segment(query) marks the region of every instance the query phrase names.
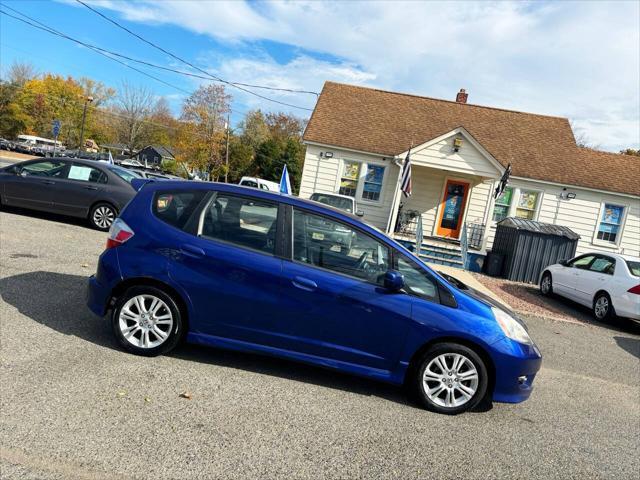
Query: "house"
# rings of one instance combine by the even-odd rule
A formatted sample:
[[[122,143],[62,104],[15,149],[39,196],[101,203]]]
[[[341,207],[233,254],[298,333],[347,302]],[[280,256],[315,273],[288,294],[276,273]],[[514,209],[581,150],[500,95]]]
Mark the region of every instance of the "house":
[[[166,147],[159,145],[148,145],[140,150],[140,151],[131,158],[135,158],[147,167],[160,167],[163,161],[171,161],[175,160],[173,153]]]
[[[577,251],[621,252],[633,255],[640,255],[640,157],[598,151],[577,146],[568,119],[468,104],[466,91],[460,90],[455,102],[356,86],[326,82],[303,136],[307,148],[299,196],[308,197],[314,192],[328,192],[354,196],[367,222],[404,241],[415,239],[416,217],[421,214],[426,252],[441,257],[441,253],[456,252],[465,226],[470,247],[478,259],[491,249],[497,222],[510,215],[569,227],[580,235]],[[399,180],[402,165],[411,147],[412,194],[408,199],[401,193]],[[508,186],[499,198],[494,199],[494,192],[508,164],[512,167]]]

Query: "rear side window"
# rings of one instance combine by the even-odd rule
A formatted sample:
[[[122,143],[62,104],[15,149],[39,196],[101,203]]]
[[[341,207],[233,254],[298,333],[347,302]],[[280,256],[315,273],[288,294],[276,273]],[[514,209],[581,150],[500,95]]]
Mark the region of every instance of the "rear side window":
[[[633,276],[640,277],[640,262],[632,261],[626,261],[629,270]]]
[[[203,215],[201,235],[206,238],[228,242],[242,247],[249,248],[270,254],[275,254],[277,219],[278,207],[276,203],[260,200],[224,194],[218,194],[207,207]]]
[[[153,203],[153,214],[162,221],[179,229],[194,233],[197,228],[197,223],[196,219],[199,206],[208,192],[201,190],[195,191],[180,191],[160,192],[156,193]]]

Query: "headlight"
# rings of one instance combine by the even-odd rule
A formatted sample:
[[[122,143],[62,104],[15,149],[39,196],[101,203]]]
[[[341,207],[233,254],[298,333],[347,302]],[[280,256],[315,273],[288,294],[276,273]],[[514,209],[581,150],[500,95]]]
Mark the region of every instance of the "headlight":
[[[511,339],[524,344],[534,344],[524,327],[516,320],[511,316],[502,310],[494,307],[492,309],[495,319],[502,329],[505,335]]]

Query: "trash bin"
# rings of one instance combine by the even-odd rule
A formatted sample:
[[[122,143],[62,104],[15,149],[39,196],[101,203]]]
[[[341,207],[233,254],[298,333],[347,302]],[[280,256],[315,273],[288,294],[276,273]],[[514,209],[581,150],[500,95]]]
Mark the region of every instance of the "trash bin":
[[[501,276],[505,255],[498,253],[492,252],[488,253],[487,257],[486,266],[486,273],[491,276],[496,277]]]
[[[510,280],[529,283],[537,283],[542,270],[549,265],[571,258],[575,255],[578,241],[580,236],[567,227],[539,222],[516,217],[507,217],[498,223],[491,253],[503,255],[502,277]]]

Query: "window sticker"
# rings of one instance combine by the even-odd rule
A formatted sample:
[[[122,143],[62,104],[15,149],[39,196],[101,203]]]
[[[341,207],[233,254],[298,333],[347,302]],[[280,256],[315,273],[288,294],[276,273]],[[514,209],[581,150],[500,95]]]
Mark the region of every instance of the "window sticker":
[[[83,166],[79,166],[73,165],[70,169],[68,176],[69,179],[85,181],[89,181],[90,176],[93,168]]]

